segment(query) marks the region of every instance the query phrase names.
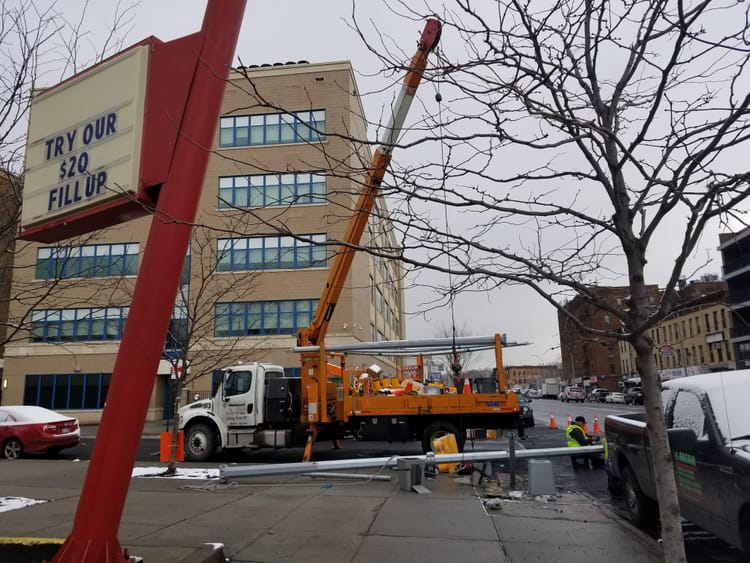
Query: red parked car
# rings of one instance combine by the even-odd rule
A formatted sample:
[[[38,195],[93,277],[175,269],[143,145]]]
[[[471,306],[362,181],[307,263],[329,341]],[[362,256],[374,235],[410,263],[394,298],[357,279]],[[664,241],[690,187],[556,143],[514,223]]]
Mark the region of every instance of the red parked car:
[[[6,406],[0,408],[0,457],[11,459],[16,459],[25,453],[44,452],[53,455],[58,453],[64,448],[76,446],[80,440],[80,429],[78,420],[38,406]]]

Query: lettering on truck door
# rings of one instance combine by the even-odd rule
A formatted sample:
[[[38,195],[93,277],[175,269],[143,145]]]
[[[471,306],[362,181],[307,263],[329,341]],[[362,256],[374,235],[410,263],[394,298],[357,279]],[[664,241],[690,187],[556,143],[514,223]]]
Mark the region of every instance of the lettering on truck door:
[[[254,372],[247,370],[230,371],[225,375],[223,391],[219,407],[219,415],[226,423],[228,427],[256,426],[257,412],[254,402],[256,380]]]
[[[676,397],[672,411],[671,423],[667,427],[678,428],[688,428],[694,431],[698,440],[695,451],[673,451],[675,474],[681,509],[684,517],[700,526],[715,530],[727,525],[727,517],[725,511],[725,499],[719,483],[722,479],[720,473],[722,467],[720,455],[721,449],[716,428],[711,423],[700,397],[694,393],[680,389]]]

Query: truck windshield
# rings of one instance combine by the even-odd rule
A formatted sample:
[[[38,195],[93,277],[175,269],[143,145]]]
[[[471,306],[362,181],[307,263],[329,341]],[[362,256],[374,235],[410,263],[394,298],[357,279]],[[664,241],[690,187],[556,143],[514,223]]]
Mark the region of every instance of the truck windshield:
[[[750,435],[750,415],[746,407],[750,402],[750,387],[746,385],[737,385],[733,382],[723,389],[719,386],[710,390],[708,396],[716,418],[716,422],[724,438],[741,439]]]
[[[225,395],[227,397],[246,393],[250,390],[252,382],[252,372],[248,371],[233,371],[228,374],[225,386]]]

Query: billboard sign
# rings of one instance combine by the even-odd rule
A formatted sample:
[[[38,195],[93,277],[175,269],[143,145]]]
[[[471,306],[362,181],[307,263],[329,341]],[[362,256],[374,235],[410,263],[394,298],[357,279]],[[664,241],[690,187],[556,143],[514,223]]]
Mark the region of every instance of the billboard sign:
[[[675,350],[672,346],[668,345],[665,345],[661,347],[660,346],[659,351],[661,356],[664,357],[674,357],[676,354]]]
[[[198,63],[196,53],[200,51],[201,34],[194,34],[168,42],[150,37],[77,74],[58,84],[37,93],[32,100],[27,141],[20,239],[54,242],[115,225],[150,213],[157,201],[161,186],[168,177],[191,83]]]
[[[134,196],[138,185],[149,53],[149,45],[140,45],[122,53],[100,65],[36,96],[31,108],[26,155],[22,225],[23,229],[100,204],[115,197]]]

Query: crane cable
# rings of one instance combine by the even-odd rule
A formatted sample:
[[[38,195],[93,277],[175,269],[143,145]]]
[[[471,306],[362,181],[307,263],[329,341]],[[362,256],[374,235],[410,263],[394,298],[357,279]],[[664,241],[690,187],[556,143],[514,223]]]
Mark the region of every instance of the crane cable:
[[[458,386],[460,379],[461,365],[456,347],[456,335],[454,300],[455,294],[451,264],[451,256],[449,251],[447,254],[449,286],[449,303],[451,319],[452,347],[452,362],[451,369],[454,373],[454,380]],[[445,234],[446,247],[448,246],[449,240],[448,202],[446,186],[446,162],[444,146],[444,142],[440,141],[441,163],[441,189],[444,201],[444,212]],[[435,86],[436,90],[435,99],[438,105],[438,120],[439,138],[443,139],[442,96],[439,89],[439,82],[436,81]]]
[[[443,140],[442,98],[439,88],[439,82],[436,80],[435,85],[436,90],[435,99],[438,105],[438,117],[439,121],[438,125],[440,142],[441,160],[441,189],[443,196],[444,203],[443,207],[444,211],[445,234],[446,248],[450,242],[449,235],[450,233],[448,215],[448,201],[446,185],[446,169],[445,144]],[[449,303],[451,319],[452,345],[452,362],[451,369],[454,374],[454,381],[457,387],[456,391],[458,394],[458,388],[461,384],[460,374],[462,370],[462,367],[456,345],[455,306],[455,291],[453,281],[453,274],[451,264],[451,254],[447,252],[448,279],[449,281]],[[474,433],[473,430],[468,434],[473,448],[474,444]],[[462,413],[461,404],[459,401],[459,415],[462,419]],[[471,464],[466,464],[465,467],[471,468]],[[463,428],[463,422],[459,425]],[[463,395],[463,388],[461,392]]]

